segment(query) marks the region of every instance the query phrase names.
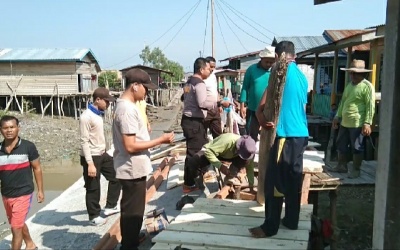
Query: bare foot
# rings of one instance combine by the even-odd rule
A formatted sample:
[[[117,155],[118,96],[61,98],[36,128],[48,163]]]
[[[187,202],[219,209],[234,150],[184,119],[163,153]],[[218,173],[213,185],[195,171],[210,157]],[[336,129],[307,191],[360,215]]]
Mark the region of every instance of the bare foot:
[[[262,227],[253,227],[255,228],[250,228],[249,231],[253,237],[258,238],[265,238],[267,237],[264,232],[261,228]]]
[[[37,250],[38,249],[36,245],[33,243],[32,244],[26,245],[26,246],[25,250]]]

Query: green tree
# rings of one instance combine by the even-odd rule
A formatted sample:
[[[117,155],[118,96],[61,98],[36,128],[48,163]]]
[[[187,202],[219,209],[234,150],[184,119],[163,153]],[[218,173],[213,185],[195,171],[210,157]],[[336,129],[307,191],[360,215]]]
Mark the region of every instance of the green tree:
[[[119,79],[118,80],[118,76],[117,72],[113,71],[103,71],[105,72],[101,72],[98,79],[98,83],[99,87],[106,87],[106,84],[108,80],[108,85],[110,89],[112,89],[116,90],[121,88],[121,83]]]
[[[142,51],[142,53],[138,56],[143,60],[143,65],[163,70],[168,71],[173,73],[173,76],[166,74],[162,73],[160,76],[168,82],[172,81],[173,82],[181,82],[184,74],[184,70],[182,65],[177,62],[170,60],[165,56],[161,49],[157,47],[152,49],[147,45]]]

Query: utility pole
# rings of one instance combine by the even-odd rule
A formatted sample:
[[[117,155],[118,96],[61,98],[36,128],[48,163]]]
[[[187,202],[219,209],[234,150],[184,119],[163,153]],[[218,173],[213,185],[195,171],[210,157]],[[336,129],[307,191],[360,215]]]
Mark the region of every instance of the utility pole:
[[[214,38],[214,0],[211,0],[211,31],[212,47],[212,57],[216,58],[215,57],[215,53]]]

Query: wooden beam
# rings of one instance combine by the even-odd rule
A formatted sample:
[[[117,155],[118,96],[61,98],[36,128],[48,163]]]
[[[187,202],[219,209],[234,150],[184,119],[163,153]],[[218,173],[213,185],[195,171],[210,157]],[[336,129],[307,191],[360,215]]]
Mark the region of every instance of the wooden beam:
[[[336,104],[337,85],[338,67],[338,49],[336,49],[334,55],[333,72],[332,86],[331,97],[331,104]]]
[[[348,47],[347,57],[346,68],[349,68],[351,64],[352,60],[352,47],[350,47],[352,46]],[[345,74],[345,83],[346,85],[349,81],[349,71],[346,71]]]
[[[377,53],[378,55],[377,41],[372,41],[370,44],[369,64],[369,68],[373,71],[372,72],[370,75],[369,79],[373,86],[376,86],[377,67]]]
[[[318,52],[316,55],[315,53],[314,65],[314,69],[313,90],[312,99],[311,112],[313,115],[314,107],[313,109],[314,103],[314,96],[317,92],[317,83],[318,69],[319,61],[319,57]]]

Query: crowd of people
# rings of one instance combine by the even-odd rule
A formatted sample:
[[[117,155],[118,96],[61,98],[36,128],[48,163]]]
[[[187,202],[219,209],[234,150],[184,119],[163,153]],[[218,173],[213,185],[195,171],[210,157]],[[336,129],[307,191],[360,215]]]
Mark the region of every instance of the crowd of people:
[[[254,237],[269,237],[277,234],[281,222],[288,229],[297,230],[299,220],[303,162],[303,154],[308,142],[308,132],[306,112],[308,82],[306,78],[296,64],[294,43],[284,40],[273,47],[268,47],[260,52],[260,61],[247,69],[239,101],[239,113],[246,122],[246,128],[244,133],[223,133],[221,118],[221,112],[235,104],[219,95],[217,79],[214,72],[216,60],[211,57],[195,59],[194,73],[183,87],[183,108],[181,124],[186,143],[186,156],[184,166],[184,180],[182,192],[189,193],[203,188],[203,182],[209,173],[210,164],[226,175],[226,184],[241,185],[243,172],[247,173],[250,186],[254,184],[254,156],[257,150],[256,142],[259,138],[260,129],[276,129],[276,138],[271,150],[265,178],[265,221],[258,227],[248,229]],[[142,237],[140,233],[145,209],[146,179],[152,171],[149,149],[164,143],[168,144],[174,142],[174,132],[166,133],[156,139],[150,140],[151,127],[147,118],[145,98],[147,90],[157,88],[146,72],[140,69],[132,69],[126,73],[125,90],[117,100],[104,88],[97,88],[93,93],[93,101],[80,117],[81,151],[81,161],[86,192],[86,205],[89,223],[96,226],[106,224],[106,219],[101,216],[100,197],[100,176],[104,176],[108,181],[107,199],[104,211],[105,216],[120,212],[121,249],[137,249]],[[44,202],[43,183],[38,151],[33,143],[19,137],[19,121],[16,117],[5,115],[0,120],[0,131],[4,139],[0,146],[0,175],[2,199],[12,231],[11,249],[20,249],[24,241],[27,249],[37,249],[25,222],[33,196],[34,188],[33,175],[36,181],[38,202]],[[346,86],[339,106],[332,115],[333,125],[337,132],[338,165],[332,170],[340,172],[348,172],[350,178],[357,178],[360,174],[364,139],[371,134],[371,125],[374,112],[374,91],[371,83],[367,81],[364,61],[354,60],[350,68],[342,69],[350,72],[351,82]],[[281,55],[286,55],[287,71],[278,123],[265,119],[264,112],[270,75]],[[113,112],[113,150],[107,152],[102,117],[112,101],[116,103]],[[284,219],[280,217],[284,200],[286,205]],[[350,153],[354,162],[350,169],[347,165]],[[207,134],[209,130],[213,139],[209,140]]]

